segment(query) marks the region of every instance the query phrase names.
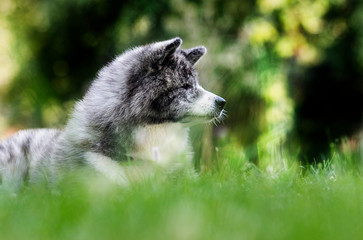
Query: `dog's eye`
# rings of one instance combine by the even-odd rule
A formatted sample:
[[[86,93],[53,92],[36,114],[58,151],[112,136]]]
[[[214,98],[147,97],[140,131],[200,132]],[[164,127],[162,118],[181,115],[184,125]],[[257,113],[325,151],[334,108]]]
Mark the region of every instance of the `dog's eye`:
[[[185,84],[181,86],[181,88],[186,90],[191,88],[193,87],[189,84]]]

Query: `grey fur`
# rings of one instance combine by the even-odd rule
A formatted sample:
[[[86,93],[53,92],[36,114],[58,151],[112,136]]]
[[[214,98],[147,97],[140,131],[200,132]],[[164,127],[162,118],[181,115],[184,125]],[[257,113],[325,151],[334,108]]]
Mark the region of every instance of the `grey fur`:
[[[139,47],[126,51],[100,70],[83,99],[76,103],[74,110],[65,128],[61,130],[50,129],[28,130],[21,131],[0,143],[0,171],[2,182],[7,185],[18,184],[26,180],[36,182],[45,177],[51,181],[58,178],[60,172],[77,168],[81,166],[89,166],[121,183],[127,182],[127,178],[122,167],[117,162],[132,158],[145,161],[155,162],[162,165],[171,166],[183,158],[190,162],[190,148],[188,142],[188,124],[196,122],[205,122],[222,116],[225,100],[205,90],[198,85],[197,73],[193,67],[206,52],[205,47],[198,47],[183,51],[179,48],[182,42],[179,37],[169,40]]]

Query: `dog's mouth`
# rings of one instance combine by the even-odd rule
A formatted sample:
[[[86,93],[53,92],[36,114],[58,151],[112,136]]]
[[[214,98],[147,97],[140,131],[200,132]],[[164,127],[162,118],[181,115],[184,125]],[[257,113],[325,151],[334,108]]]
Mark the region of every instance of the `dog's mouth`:
[[[224,108],[226,101],[222,98],[216,95],[211,93],[204,90],[204,94],[196,101],[192,104],[184,116],[182,117],[181,122],[189,124],[195,124],[212,122],[216,124],[222,122],[226,116],[226,112]]]
[[[184,116],[181,120],[181,122],[186,124],[193,125],[199,124],[212,122],[215,124],[223,122],[227,115],[226,116],[226,111],[223,109],[212,112],[212,113],[209,114],[203,115],[194,115],[188,114]]]

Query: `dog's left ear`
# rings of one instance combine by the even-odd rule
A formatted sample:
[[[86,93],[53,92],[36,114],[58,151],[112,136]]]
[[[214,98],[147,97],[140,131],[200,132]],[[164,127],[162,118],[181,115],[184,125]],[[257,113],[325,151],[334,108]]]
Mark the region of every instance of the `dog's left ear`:
[[[187,50],[183,50],[185,54],[186,59],[193,65],[195,65],[200,59],[200,58],[206,54],[207,50],[204,46],[200,46],[198,47],[192,48]]]
[[[154,43],[154,47],[156,51],[157,55],[156,56],[158,64],[163,65],[175,54],[176,50],[180,47],[182,43],[182,39],[178,37],[165,41]]]

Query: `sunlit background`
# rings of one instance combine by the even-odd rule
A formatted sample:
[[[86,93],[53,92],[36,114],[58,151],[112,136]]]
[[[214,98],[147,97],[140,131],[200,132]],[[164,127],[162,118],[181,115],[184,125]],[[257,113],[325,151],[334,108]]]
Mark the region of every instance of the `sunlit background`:
[[[179,36],[183,39],[183,48],[205,45],[209,52],[197,66],[203,87],[227,99],[228,118],[222,124],[194,127],[192,137],[196,154],[196,168],[206,169],[228,160],[229,156],[238,156],[263,167],[284,167],[286,153],[295,157],[296,162],[315,163],[329,158],[332,144],[341,150],[361,154],[358,148],[362,148],[363,84],[363,2],[351,0],[259,0],[255,1],[197,0],[126,1],[76,0],[0,0],[0,138],[4,138],[23,128],[48,127],[62,127],[66,122],[75,101],[81,98],[98,70],[115,56],[130,47]]]

